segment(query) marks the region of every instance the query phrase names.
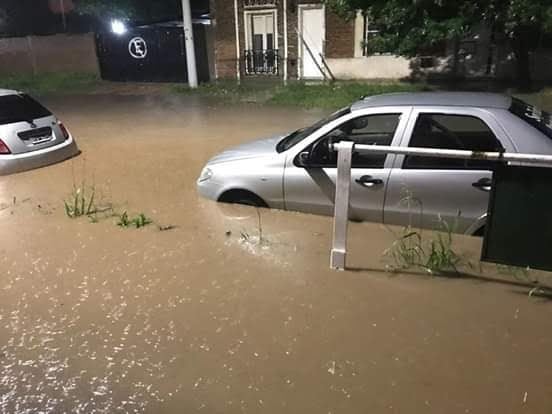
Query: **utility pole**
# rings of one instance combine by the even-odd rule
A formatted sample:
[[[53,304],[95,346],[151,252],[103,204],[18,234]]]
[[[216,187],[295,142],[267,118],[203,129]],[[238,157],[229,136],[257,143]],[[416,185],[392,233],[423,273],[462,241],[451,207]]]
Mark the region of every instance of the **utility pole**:
[[[194,89],[198,87],[198,83],[195,52],[194,41],[190,0],[182,0],[183,22],[186,56],[187,63],[188,81],[189,87]]]
[[[65,10],[65,1],[63,0],[59,0],[59,3],[62,20],[62,24],[64,32],[67,32],[67,24]]]

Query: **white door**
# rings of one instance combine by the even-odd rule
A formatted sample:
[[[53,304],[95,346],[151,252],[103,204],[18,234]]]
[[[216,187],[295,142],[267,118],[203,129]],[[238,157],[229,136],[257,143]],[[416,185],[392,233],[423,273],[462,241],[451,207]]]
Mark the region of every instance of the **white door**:
[[[321,71],[323,67],[321,56],[323,53],[325,25],[325,15],[323,5],[314,7],[310,6],[300,7],[299,18],[300,35],[299,42],[301,57],[301,77],[311,79],[320,79],[324,77]]]

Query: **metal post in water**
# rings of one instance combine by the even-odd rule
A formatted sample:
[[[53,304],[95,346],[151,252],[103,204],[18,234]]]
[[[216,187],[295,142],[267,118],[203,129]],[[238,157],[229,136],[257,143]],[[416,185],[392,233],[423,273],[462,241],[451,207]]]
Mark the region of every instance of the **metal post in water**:
[[[194,40],[192,20],[190,0],[182,0],[183,24],[187,65],[188,79],[189,88],[197,88],[198,84],[195,49],[194,44]]]
[[[401,147],[355,144],[351,142],[343,141],[332,145],[333,149],[338,152],[338,158],[335,199],[333,237],[330,266],[336,270],[345,270],[346,264],[346,256],[348,221],[351,179],[351,162],[353,150],[360,154],[380,154],[385,155],[389,154],[432,157],[439,158],[450,158],[470,160],[483,160],[495,162],[507,162],[511,165],[524,165],[552,167],[552,155],[497,152],[485,152],[465,150],[444,149],[409,147]]]
[[[334,218],[333,240],[331,254],[331,260],[330,265],[332,269],[341,270],[345,270],[346,262],[346,251],[348,224],[350,190],[351,182],[351,164],[354,142],[340,142],[334,145],[334,149],[338,151],[338,158],[335,197]]]

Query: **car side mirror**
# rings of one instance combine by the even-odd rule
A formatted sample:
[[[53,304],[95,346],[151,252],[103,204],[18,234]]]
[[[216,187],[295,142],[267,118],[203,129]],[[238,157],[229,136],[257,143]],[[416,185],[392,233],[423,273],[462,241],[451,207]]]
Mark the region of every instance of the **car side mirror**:
[[[308,151],[304,151],[299,154],[297,158],[297,165],[303,168],[307,168],[310,166],[311,162],[311,153]]]

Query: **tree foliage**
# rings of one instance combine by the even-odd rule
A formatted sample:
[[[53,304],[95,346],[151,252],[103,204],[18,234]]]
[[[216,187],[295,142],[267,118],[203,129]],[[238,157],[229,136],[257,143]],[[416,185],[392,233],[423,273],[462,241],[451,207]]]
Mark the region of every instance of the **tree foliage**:
[[[152,21],[170,16],[175,17],[181,13],[180,0],[83,0],[74,0],[76,8],[79,13],[86,14],[102,18],[122,18],[132,20]]]
[[[114,17],[131,19],[136,17],[138,13],[135,0],[119,0],[115,1],[107,0],[77,0],[75,3],[76,9],[79,13],[86,14],[98,17],[110,18]]]
[[[446,0],[439,1],[427,0],[414,1],[410,0],[375,0],[329,0],[330,6],[340,14],[346,15],[353,10],[361,9],[369,16],[370,25],[380,30],[379,35],[374,38],[374,43],[371,47],[374,52],[386,51],[390,50],[402,55],[415,56],[423,50],[443,41],[468,32],[470,27],[471,3]]]

